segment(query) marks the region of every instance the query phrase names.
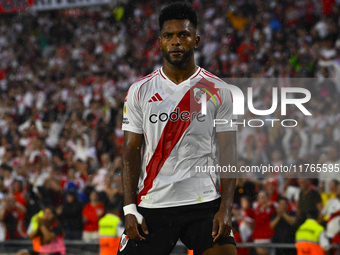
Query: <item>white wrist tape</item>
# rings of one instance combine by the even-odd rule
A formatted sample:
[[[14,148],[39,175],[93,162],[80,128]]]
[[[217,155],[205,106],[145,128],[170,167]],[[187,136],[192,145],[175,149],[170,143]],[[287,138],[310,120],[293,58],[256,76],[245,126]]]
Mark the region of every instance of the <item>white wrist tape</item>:
[[[137,210],[136,204],[130,204],[123,207],[124,214],[125,216],[129,214],[131,214],[135,216],[137,220],[137,223],[141,225],[143,220],[143,217]]]

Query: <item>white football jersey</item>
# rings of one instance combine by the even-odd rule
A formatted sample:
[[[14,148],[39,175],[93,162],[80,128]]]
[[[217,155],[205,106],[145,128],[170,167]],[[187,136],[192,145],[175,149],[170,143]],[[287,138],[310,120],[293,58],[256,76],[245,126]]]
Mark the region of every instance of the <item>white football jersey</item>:
[[[145,144],[138,187],[137,202],[139,206],[149,208],[160,208],[187,205],[211,201],[220,197],[217,185],[219,175],[208,170],[204,171],[202,167],[215,166],[217,162],[216,154],[217,150],[216,132],[229,131],[237,131],[237,125],[214,125],[214,119],[223,119],[232,122],[233,114],[232,95],[228,89],[215,88],[214,83],[223,83],[220,79],[200,67],[189,79],[177,85],[166,76],[161,68],[131,85],[125,100],[123,112],[123,130],[144,135]],[[206,97],[206,115],[201,114],[202,101]]]

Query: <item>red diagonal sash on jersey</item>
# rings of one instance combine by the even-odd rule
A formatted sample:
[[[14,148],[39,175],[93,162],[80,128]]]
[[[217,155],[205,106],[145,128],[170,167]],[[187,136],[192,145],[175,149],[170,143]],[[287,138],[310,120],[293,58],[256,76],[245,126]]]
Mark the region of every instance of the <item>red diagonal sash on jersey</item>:
[[[182,120],[179,117],[177,121],[173,121],[169,120],[163,129],[161,137],[158,143],[154,153],[150,161],[146,167],[146,177],[144,180],[144,187],[139,193],[137,197],[137,203],[140,204],[142,196],[145,196],[152,187],[153,182],[173,149],[184,133],[187,129],[191,122],[190,119],[186,121]],[[210,91],[217,95],[218,88],[216,91],[213,83],[209,81],[203,78],[188,90],[174,110],[179,107],[180,112],[186,111],[190,112],[190,117],[192,112],[199,113],[201,106],[193,100],[193,89],[197,87],[204,87]],[[211,98],[207,93],[207,101]]]
[[[340,210],[338,210],[338,211],[332,214],[327,221],[327,223],[328,223],[335,218],[339,216],[340,216]]]

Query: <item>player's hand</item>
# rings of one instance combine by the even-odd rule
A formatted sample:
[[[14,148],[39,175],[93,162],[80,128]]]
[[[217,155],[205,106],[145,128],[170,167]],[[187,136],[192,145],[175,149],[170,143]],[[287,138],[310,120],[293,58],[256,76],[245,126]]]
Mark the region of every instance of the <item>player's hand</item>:
[[[215,215],[213,221],[213,227],[212,232],[213,242],[215,242],[220,238],[229,236],[232,228],[231,214],[229,217],[225,211],[220,209]]]
[[[129,214],[125,216],[125,226],[127,235],[130,239],[140,241],[145,241],[146,239],[145,237],[141,236],[138,230],[138,224],[136,216],[132,214]],[[147,226],[145,222],[145,219],[143,218],[141,226],[143,231],[145,234],[149,234]]]

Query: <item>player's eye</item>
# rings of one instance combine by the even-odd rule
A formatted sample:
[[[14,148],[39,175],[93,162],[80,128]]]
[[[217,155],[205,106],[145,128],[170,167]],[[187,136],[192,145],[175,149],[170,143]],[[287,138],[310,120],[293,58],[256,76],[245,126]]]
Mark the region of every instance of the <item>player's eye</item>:
[[[164,36],[163,34],[164,38],[171,38],[171,34],[164,34]]]

